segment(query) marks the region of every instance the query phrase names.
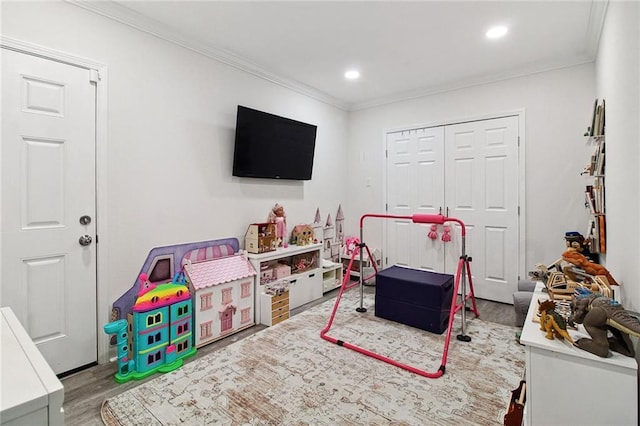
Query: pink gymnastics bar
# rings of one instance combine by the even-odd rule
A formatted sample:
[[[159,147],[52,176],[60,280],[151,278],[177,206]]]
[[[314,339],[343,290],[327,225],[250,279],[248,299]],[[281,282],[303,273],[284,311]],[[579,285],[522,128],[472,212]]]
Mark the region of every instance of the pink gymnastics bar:
[[[465,315],[466,301],[472,299],[472,310],[476,316],[479,316],[474,295],[470,267],[470,261],[465,252],[465,241],[466,231],[464,223],[458,219],[440,215],[418,214],[407,216],[376,214],[364,214],[360,220],[360,251],[361,272],[359,283],[349,283],[350,272],[356,255],[354,251],[351,258],[327,325],[321,330],[320,335],[323,339],[338,345],[427,378],[439,378],[445,373],[452,328],[455,314],[462,310],[462,334],[457,336],[460,341],[470,341],[469,337],[465,335]],[[441,364],[437,371],[431,372],[402,363],[387,357],[331,336],[327,334],[332,326],[344,291],[360,284],[360,308],[355,309],[360,312],[367,311],[363,306],[363,291],[364,281],[362,263],[362,248],[366,249],[369,259],[374,259],[367,245],[362,242],[364,221],[367,218],[396,219],[404,219],[419,223],[443,224],[447,222],[456,222],[461,226],[462,246],[462,253],[458,262],[446,336],[443,349]],[[463,293],[461,302],[457,304],[457,296],[461,281],[463,285]],[[470,293],[466,293],[465,284],[465,277],[469,278]],[[376,274],[378,272],[375,262],[371,262]]]

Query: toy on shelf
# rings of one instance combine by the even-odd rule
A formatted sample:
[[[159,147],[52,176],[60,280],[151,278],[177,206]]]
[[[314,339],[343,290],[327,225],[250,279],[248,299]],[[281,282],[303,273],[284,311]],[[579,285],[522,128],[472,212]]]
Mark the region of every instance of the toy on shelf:
[[[273,207],[269,213],[268,218],[268,222],[276,225],[276,230],[277,246],[280,247],[287,244],[286,240],[288,233],[287,231],[286,214],[282,205],[276,203]]]
[[[547,339],[552,340],[556,337],[560,339],[564,339],[571,343],[574,343],[567,331],[566,321],[560,314],[556,312],[556,303],[552,300],[547,300],[539,304],[540,322],[540,330],[544,331]]]
[[[295,245],[301,246],[305,246],[314,243],[315,238],[313,228],[310,224],[301,224],[300,225],[296,225],[293,229],[291,237],[291,243]]]
[[[318,261],[317,252],[313,251],[314,252],[309,252],[293,255],[291,261],[291,273],[294,274],[302,273],[307,270],[317,268],[319,264]]]
[[[571,300],[575,291],[578,286],[578,282],[568,279],[563,272],[551,272],[545,284],[551,298],[559,300]]]
[[[588,249],[588,244],[581,234],[577,232],[565,232],[566,249],[560,258],[548,266],[540,263],[536,264],[537,270],[528,272],[531,278],[543,282],[553,299],[562,300],[572,300],[577,289],[587,289],[606,297],[614,297],[612,285],[618,285],[605,267],[594,262],[589,258],[593,256]]]
[[[262,253],[276,250],[278,244],[277,231],[277,227],[276,223],[254,223],[249,225],[245,235],[245,248],[248,253]]]
[[[588,247],[583,236],[576,232],[567,232],[565,236],[567,247],[566,251],[562,255],[562,260],[570,264],[579,268],[587,274],[593,276],[601,275],[606,277],[610,285],[617,285],[616,281],[611,275],[609,271],[603,266],[590,260],[587,256],[588,252]],[[568,276],[574,280],[579,280],[578,275],[571,266],[564,271]]]
[[[312,226],[314,236],[313,241],[323,245],[323,250],[322,255],[323,259],[330,260],[335,263],[340,262],[340,253],[341,247],[344,241],[344,215],[341,205],[339,205],[336,215],[335,223],[331,218],[331,214],[328,214],[326,221],[322,224],[319,207],[317,208]]]
[[[172,282],[156,284],[150,282],[146,273],[139,275],[139,288],[137,298],[127,319],[120,319],[105,325],[103,330],[108,334],[116,334],[118,349],[118,371],[115,375],[115,380],[120,383],[135,379],[141,379],[157,372],[170,372],[182,366],[184,358],[194,355],[196,350],[193,344],[192,327],[193,312],[190,292],[185,284]],[[129,328],[131,335],[126,334]]]
[[[349,274],[358,277],[362,274],[364,274],[365,282],[369,282],[375,275],[374,264],[377,268],[381,268],[381,261],[382,257],[379,249],[373,249],[370,251],[364,251],[360,254],[360,248],[361,245],[359,237],[350,236],[345,239],[344,245],[342,248],[340,257],[344,273],[348,270],[351,258],[354,257],[356,261],[352,263]],[[360,261],[360,255],[362,256],[362,265]],[[371,253],[372,259],[369,258],[369,253]]]
[[[591,337],[578,339],[573,345],[601,357],[608,357],[611,350],[629,357],[635,357],[635,351],[629,335],[640,337],[640,321],[623,308],[621,304],[616,301],[606,297],[598,296],[587,291],[582,291],[580,296],[576,297],[571,305],[572,313],[569,319],[569,325],[582,324]],[[612,337],[607,337],[610,332]]]
[[[359,250],[360,238],[351,236],[346,238],[343,249],[343,254],[350,257],[354,254],[359,254]]]
[[[288,291],[289,291],[289,280],[283,280],[272,284],[266,284],[263,289],[264,294],[271,295],[281,295]]]

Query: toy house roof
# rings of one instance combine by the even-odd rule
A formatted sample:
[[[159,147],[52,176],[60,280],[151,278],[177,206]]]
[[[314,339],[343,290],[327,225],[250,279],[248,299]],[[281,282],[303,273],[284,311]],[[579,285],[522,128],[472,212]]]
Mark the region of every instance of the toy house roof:
[[[307,224],[302,224],[298,225],[295,225],[293,229],[294,232],[302,232],[310,230],[312,230],[312,229],[311,225]]]
[[[339,205],[338,210],[336,216],[336,221],[340,220],[344,220],[344,216],[341,205]]]
[[[171,282],[149,287],[147,291],[143,291],[137,298],[132,308],[133,312],[145,312],[182,301],[189,300],[190,296],[189,290],[184,284],[174,283]]]
[[[222,284],[249,277],[256,274],[255,270],[245,256],[241,254],[193,264],[186,264],[185,271],[191,283],[196,290]]]
[[[327,217],[326,224],[325,223],[325,228],[329,228],[333,227],[333,223],[330,212]]]

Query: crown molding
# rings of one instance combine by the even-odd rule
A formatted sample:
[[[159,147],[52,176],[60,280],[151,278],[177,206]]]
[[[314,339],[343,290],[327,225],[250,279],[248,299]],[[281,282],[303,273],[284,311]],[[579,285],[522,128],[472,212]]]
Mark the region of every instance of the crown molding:
[[[348,104],[327,94],[295,80],[284,77],[262,67],[240,56],[219,48],[212,46],[157,21],[144,16],[133,10],[109,0],[96,2],[83,0],[65,0],[66,2],[103,16],[187,49],[237,69],[335,107],[345,111],[350,109]]]
[[[505,73],[486,75],[453,83],[422,88],[358,103],[349,103],[336,98],[296,80],[284,77],[256,64],[245,58],[228,51],[208,44],[110,0],[96,2],[83,0],[64,0],[67,2],[157,37],[237,69],[345,111],[356,111],[471,87],[579,65],[595,61],[608,5],[608,0],[596,0],[592,1],[587,34],[587,47],[584,54],[570,63],[548,63]]]
[[[351,104],[349,110],[354,111],[362,110],[386,105],[394,103],[416,99],[459,90],[528,76],[582,65],[594,62],[594,59],[583,56],[569,63],[550,63],[497,74],[489,74],[451,83],[428,87],[423,87],[418,89],[389,96],[382,97],[364,102]]]

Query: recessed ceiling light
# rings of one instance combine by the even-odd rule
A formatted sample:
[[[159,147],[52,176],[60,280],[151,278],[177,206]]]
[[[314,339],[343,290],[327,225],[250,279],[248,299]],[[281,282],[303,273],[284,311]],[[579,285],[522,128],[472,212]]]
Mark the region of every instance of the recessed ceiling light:
[[[347,79],[352,80],[356,79],[360,77],[360,72],[356,70],[349,70],[345,72],[344,77]]]
[[[497,26],[490,28],[486,33],[486,37],[490,39],[495,39],[503,37],[508,31],[507,27],[503,26]]]

